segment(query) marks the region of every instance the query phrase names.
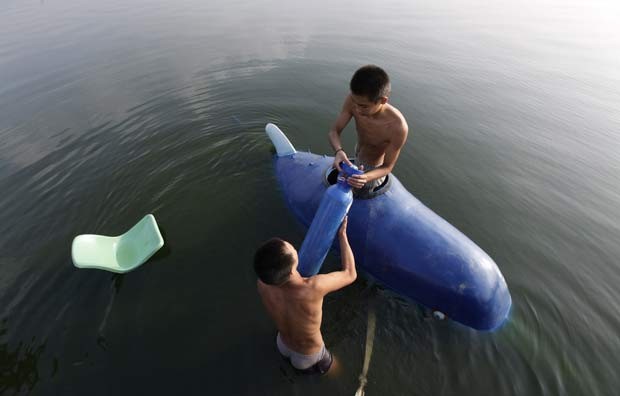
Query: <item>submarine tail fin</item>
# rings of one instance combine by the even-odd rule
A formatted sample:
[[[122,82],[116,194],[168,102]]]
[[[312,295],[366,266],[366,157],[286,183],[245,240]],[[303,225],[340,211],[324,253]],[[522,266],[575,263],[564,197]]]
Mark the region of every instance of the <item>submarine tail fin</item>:
[[[278,157],[288,156],[296,153],[295,149],[286,136],[275,124],[269,123],[264,127],[267,134],[275,147]]]

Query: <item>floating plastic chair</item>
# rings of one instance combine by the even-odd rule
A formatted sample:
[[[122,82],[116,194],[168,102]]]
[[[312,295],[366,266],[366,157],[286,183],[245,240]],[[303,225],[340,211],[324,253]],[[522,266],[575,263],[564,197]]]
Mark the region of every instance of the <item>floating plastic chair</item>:
[[[72,244],[72,259],[75,266],[79,268],[92,268],[105,270],[118,273],[123,273],[131,271],[145,262],[163,246],[164,242],[153,215],[148,214],[127,232],[119,236],[113,237],[88,234],[76,236]]]

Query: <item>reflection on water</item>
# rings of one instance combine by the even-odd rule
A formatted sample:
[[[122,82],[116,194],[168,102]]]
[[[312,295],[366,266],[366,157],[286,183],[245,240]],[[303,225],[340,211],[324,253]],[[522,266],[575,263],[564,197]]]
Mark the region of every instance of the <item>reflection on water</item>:
[[[33,338],[29,344],[25,344],[23,341],[18,343],[16,347],[12,348],[8,345],[6,338],[8,322],[6,318],[0,321],[0,394],[7,392],[19,394],[23,391],[30,392],[39,380],[39,360],[45,348],[45,344],[40,344]]]

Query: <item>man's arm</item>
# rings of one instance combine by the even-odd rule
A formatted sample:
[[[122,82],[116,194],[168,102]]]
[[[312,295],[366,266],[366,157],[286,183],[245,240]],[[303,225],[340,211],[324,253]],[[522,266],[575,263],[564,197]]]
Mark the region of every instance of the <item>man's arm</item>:
[[[390,173],[395,165],[400,153],[400,152],[406,141],[408,133],[408,128],[406,123],[400,125],[396,131],[395,135],[386,149],[384,159],[384,163],[380,166],[366,173],[359,175],[352,175],[347,180],[349,185],[355,188],[360,188],[368,182],[382,177]]]
[[[339,163],[343,160],[350,165],[351,164],[342,146],[340,135],[348,123],[351,119],[353,115],[351,111],[352,106],[350,95],[348,95],[342,107],[341,112],[329,131],[328,136],[329,141],[335,153],[334,167],[341,171]]]
[[[342,288],[352,283],[356,279],[357,275],[355,264],[355,260],[346,235],[347,217],[345,217],[341,226],[338,232],[341,254],[342,270],[333,272],[326,274],[321,274],[314,276],[315,286],[323,295]]]

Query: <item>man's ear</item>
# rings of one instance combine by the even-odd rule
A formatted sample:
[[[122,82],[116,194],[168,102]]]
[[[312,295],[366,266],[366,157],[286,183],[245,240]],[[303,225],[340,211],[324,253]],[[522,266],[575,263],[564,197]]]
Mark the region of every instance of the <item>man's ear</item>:
[[[382,105],[387,103],[388,102],[388,98],[387,96],[384,96],[380,97],[380,102]]]

